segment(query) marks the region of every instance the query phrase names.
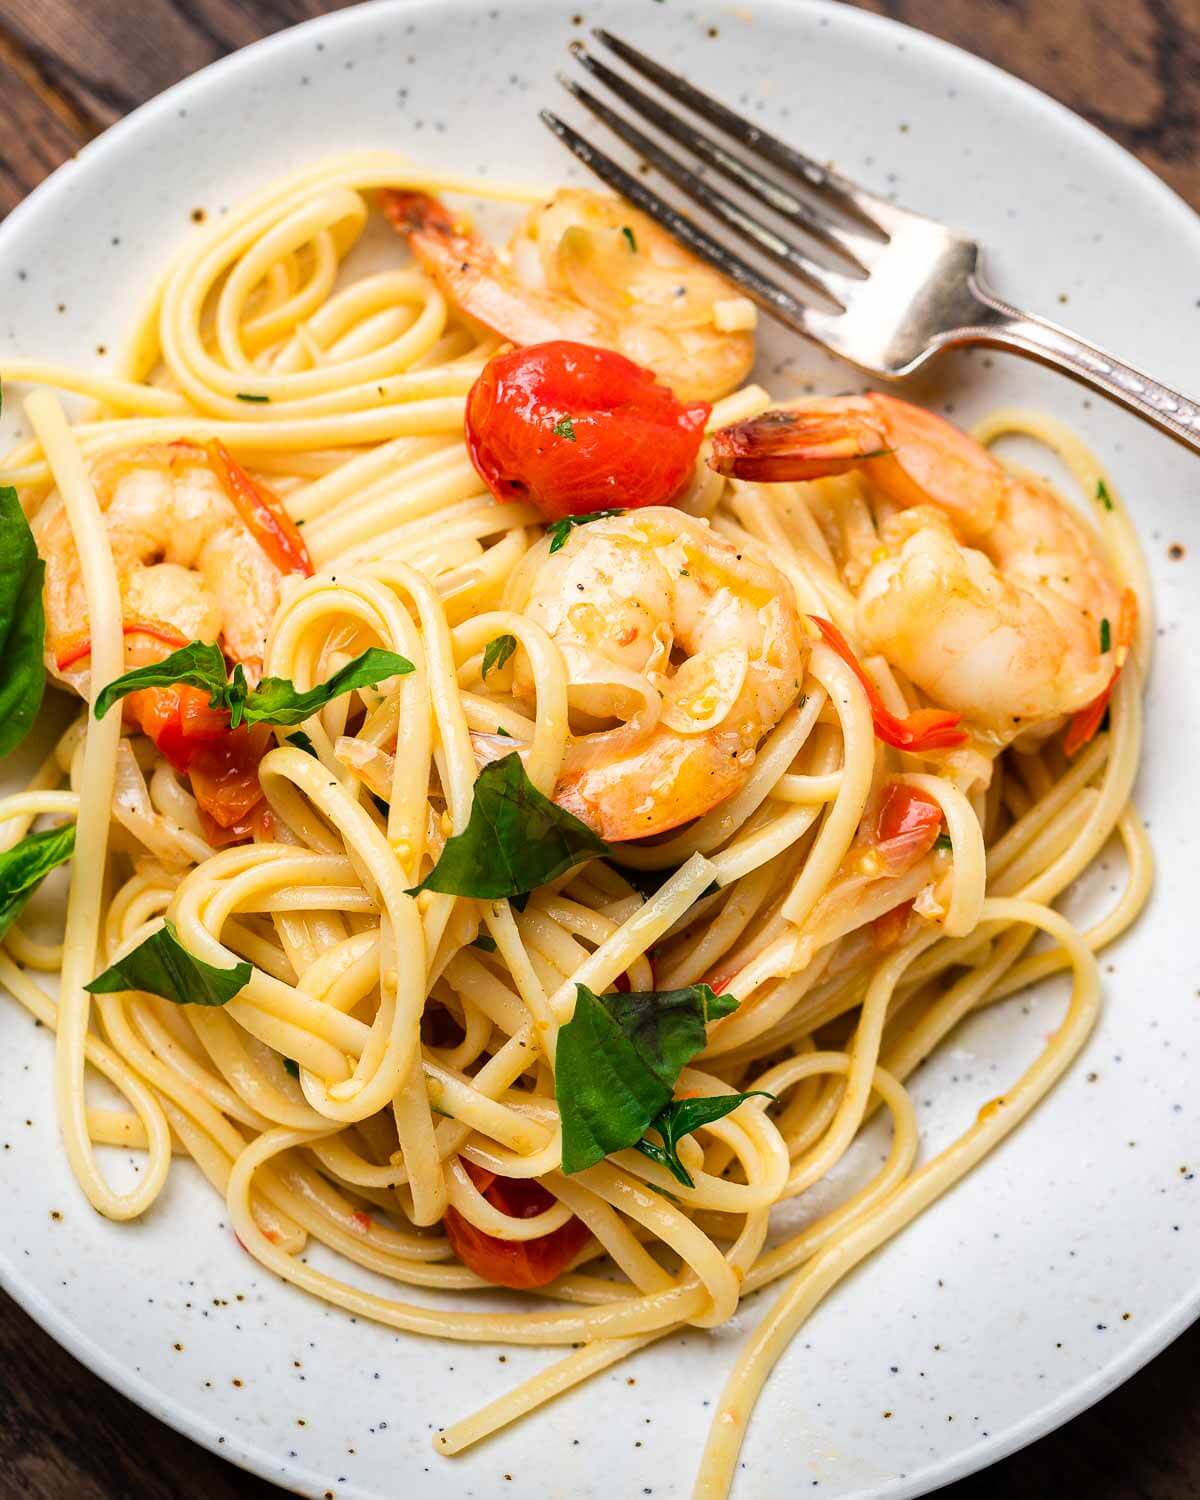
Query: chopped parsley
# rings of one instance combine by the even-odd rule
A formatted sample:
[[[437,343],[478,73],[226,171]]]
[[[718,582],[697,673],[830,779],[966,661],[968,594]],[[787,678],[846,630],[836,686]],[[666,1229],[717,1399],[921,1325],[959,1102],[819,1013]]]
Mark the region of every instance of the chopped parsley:
[[[625,513],[624,508],[611,508],[578,515],[570,515],[553,522],[548,531],[550,543],[549,551],[552,555],[564,546],[572,529],[597,520],[619,516]]]
[[[1096,500],[1108,511],[1112,511],[1114,507],[1111,496],[1103,479],[1098,479],[1096,487]]]
[[[571,442],[577,441],[574,429],[573,420],[569,417],[564,417],[554,425],[553,430],[554,434]]]
[[[1108,618],[1101,618],[1099,633],[1100,650],[1102,654],[1110,652],[1111,646],[1111,627]]]
[[[251,403],[268,403],[270,399],[269,395],[252,393],[238,392],[235,398],[241,401]]]
[[[490,641],[485,648],[482,661],[481,676],[485,679],[493,669],[502,668],[515,652],[517,647],[517,639],[512,634],[503,634]]]
[[[635,233],[630,226],[626,225],[621,227],[621,233],[625,238],[628,243],[631,253],[637,254],[638,249]]]

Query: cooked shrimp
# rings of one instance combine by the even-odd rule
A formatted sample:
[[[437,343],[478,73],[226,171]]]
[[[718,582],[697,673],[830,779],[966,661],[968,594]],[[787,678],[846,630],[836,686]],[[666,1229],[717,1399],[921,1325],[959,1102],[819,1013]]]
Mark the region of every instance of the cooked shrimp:
[[[190,640],[219,641],[229,656],[242,662],[250,676],[260,675],[267,631],[278,601],[281,572],[243,521],[204,450],[183,443],[136,448],[102,458],[93,466],[92,476],[111,545],[127,631],[127,654],[146,661],[146,637],[159,639],[166,650]],[[49,669],[80,690],[85,686],[89,637],[87,603],[79,560],[65,510],[50,501],[32,527],[39,552],[45,560],[46,651]]]
[[[1009,474],[985,449],[943,419],[890,396],[871,395],[815,400],[737,425],[715,435],[713,465],[722,473],[757,481],[809,479],[858,469],[889,505],[878,531],[878,547],[857,588],[857,632],[866,649],[881,654],[941,706],[958,711],[981,728],[1010,738],[1036,724],[1076,712],[1105,692],[1125,655],[1129,615],[1091,528],[1045,484]]]
[[[442,203],[422,193],[385,191],[382,206],[397,229],[407,235],[415,256],[456,306],[488,328],[523,346],[562,338],[612,348],[655,372],[682,400],[715,399],[740,385],[753,363],[755,307],[720,275],[703,264],[643,214],[617,198],[578,189],[566,189],[532,212],[512,240],[508,264],[485,239],[457,225]]]
[[[611,841],[654,835],[700,816],[740,788],[749,776],[759,741],[776,725],[798,694],[808,652],[790,586],[771,564],[739,553],[703,521],[667,507],[648,507],[578,527],[555,555],[536,547],[510,583],[509,603],[543,626],[558,645],[566,661],[572,712],[589,727],[615,718],[625,721],[617,728],[582,734],[572,745],[554,799]],[[531,698],[534,684],[519,669],[513,687],[518,697]]]

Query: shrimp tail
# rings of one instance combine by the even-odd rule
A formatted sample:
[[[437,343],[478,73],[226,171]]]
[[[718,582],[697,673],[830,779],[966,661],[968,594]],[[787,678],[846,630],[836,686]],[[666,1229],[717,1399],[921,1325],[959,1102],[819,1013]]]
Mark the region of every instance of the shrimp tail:
[[[844,473],[890,452],[881,429],[860,412],[841,408],[834,411],[772,410],[714,433],[710,466],[719,474],[754,482],[781,482],[811,479]]]
[[[442,202],[427,193],[395,189],[384,189],[379,198],[385,215],[399,233],[409,236],[425,233],[434,233],[440,236],[452,236],[458,232],[452,216]]]

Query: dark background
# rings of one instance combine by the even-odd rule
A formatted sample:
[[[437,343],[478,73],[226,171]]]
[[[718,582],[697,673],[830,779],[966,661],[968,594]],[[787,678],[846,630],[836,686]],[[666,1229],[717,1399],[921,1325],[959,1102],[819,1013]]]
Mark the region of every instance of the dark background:
[[[0,216],[83,143],[146,99],[225,53],[285,26],[342,6],[328,0],[0,0]],[[1200,209],[1200,0],[861,0],[861,8],[881,12],[954,42],[1040,87],[1109,133]],[[0,1500],[163,1500],[202,1495],[208,1500],[267,1500],[281,1491],[240,1472],[161,1425],[88,1373],[0,1295]],[[1200,1328],[1195,1328],[1114,1394],[1063,1429],[992,1469],[941,1492],[950,1500],[1196,1500],[1200,1495]]]

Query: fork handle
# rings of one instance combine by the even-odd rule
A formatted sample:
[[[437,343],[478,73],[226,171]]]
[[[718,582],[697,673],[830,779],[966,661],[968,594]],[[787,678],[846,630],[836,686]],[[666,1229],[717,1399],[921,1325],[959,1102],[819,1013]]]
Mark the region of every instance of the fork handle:
[[[954,342],[979,343],[1022,353],[1066,374],[1128,408],[1194,452],[1200,455],[1200,405],[1048,320],[1025,313],[996,297],[975,278],[972,290],[992,315],[971,328],[961,330]]]

